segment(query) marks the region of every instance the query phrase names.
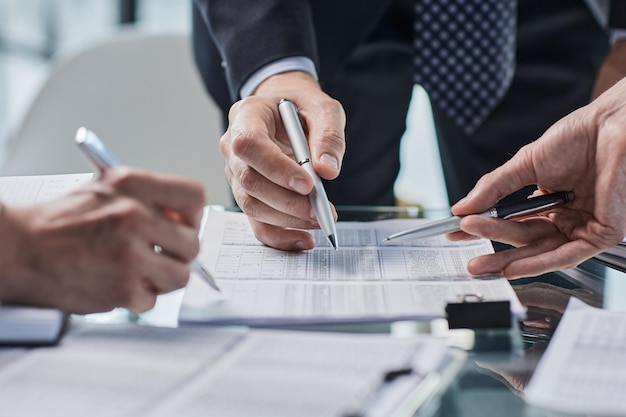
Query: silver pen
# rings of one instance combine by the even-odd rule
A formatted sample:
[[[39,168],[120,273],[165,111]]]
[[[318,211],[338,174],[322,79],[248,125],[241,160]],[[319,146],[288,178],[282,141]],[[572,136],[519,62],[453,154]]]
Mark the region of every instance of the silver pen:
[[[306,170],[313,180],[314,186],[313,190],[309,195],[309,199],[321,228],[333,248],[337,251],[338,245],[336,227],[328,198],[320,178],[314,169],[311,161],[308,144],[295,105],[289,100],[282,98],[278,105],[279,112],[292,147],[297,162]]]
[[[478,215],[495,218],[510,219],[526,216],[549,210],[559,205],[567,203],[574,200],[574,194],[571,192],[558,192],[530,198],[519,202],[498,205]],[[435,221],[410,229],[393,234],[385,238],[384,241],[388,241],[399,238],[409,236],[414,239],[421,239],[458,231],[460,230],[460,225],[461,217],[454,216],[452,217]]]
[[[101,172],[120,165],[120,164],[113,154],[107,149],[102,141],[91,131],[84,127],[80,127],[77,132],[75,138],[76,143],[79,148],[91,163]],[[217,291],[221,291],[214,278],[200,262],[197,258],[190,263],[190,269],[196,272],[213,288]],[[160,252],[160,247],[155,246],[155,251]]]

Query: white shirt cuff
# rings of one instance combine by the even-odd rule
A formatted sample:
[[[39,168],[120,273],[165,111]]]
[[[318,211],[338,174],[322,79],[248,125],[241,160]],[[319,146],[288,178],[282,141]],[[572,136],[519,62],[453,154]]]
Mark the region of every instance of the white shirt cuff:
[[[611,29],[610,33],[611,37],[611,43],[613,43],[619,40],[626,38],[626,29]]]
[[[243,85],[240,90],[240,97],[245,98],[251,95],[261,83],[271,76],[281,73],[293,71],[302,71],[307,73],[314,77],[315,80],[319,80],[316,72],[315,65],[311,59],[303,56],[297,56],[295,57],[289,57],[278,60],[264,66],[254,73]]]

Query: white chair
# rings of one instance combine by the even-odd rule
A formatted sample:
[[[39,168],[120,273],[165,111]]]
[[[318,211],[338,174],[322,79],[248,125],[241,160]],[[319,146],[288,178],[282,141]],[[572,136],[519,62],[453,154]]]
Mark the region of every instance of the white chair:
[[[78,127],[85,126],[95,131],[123,164],[169,173],[184,175],[198,180],[206,187],[210,204],[231,205],[231,199],[224,173],[224,164],[218,149],[218,142],[223,130],[219,110],[207,96],[192,61],[190,39],[184,34],[149,34],[131,30],[122,30],[119,34],[64,61],[53,70],[8,146],[6,159],[0,170],[1,175],[26,175],[88,172],[93,170],[75,147],[73,137]]]

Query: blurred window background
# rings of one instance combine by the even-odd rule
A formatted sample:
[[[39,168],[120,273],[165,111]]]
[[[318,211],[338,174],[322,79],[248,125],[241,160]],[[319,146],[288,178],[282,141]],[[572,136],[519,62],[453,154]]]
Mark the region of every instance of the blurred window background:
[[[181,0],[0,0],[0,161],[2,158],[6,143],[11,134],[19,125],[20,121],[31,102],[45,81],[55,62],[110,37],[124,25],[136,25],[147,31],[190,33],[191,1]]]

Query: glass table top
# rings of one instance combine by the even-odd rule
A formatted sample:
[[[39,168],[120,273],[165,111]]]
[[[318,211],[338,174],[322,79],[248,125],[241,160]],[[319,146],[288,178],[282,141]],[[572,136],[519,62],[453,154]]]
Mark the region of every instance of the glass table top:
[[[523,400],[523,391],[562,316],[570,297],[575,297],[590,305],[612,309],[626,309],[626,273],[592,259],[570,270],[554,272],[536,277],[512,280],[511,284],[521,302],[527,309],[526,319],[513,322],[511,329],[469,330],[465,329],[449,330],[444,319],[425,322],[404,322],[387,325],[363,326],[314,327],[310,330],[361,332],[386,332],[399,337],[407,334],[424,333],[444,336],[455,349],[462,349],[468,356],[462,368],[430,402],[419,410],[417,415],[458,416],[545,416],[554,414],[530,406]],[[109,322],[133,319],[141,324],[177,327],[177,315],[183,294],[182,290],[160,297],[155,309],[138,317],[130,317],[126,311],[121,310],[103,315],[90,315],[77,319]],[[450,215],[447,209],[427,210],[417,207],[377,207],[339,206],[337,210],[341,221],[369,221],[396,218],[442,218]],[[499,245],[494,245],[498,251],[505,248]]]

